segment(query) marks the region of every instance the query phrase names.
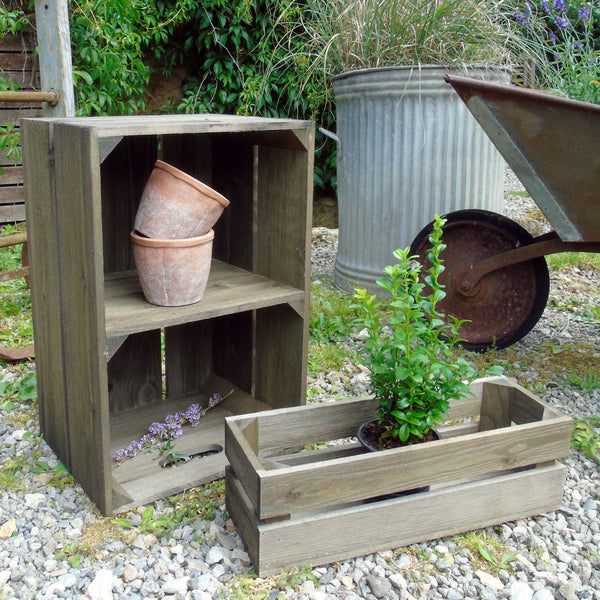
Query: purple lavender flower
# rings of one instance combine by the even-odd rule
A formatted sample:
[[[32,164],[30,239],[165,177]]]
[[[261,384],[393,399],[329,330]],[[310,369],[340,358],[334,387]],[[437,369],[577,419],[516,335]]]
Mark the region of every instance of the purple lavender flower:
[[[139,440],[131,442],[126,448],[116,451],[113,455],[113,460],[119,462],[137,455],[146,448],[154,446],[165,447],[170,447],[171,441],[180,437],[183,433],[183,425],[187,423],[192,427],[197,426],[206,409],[202,409],[199,404],[195,403],[190,405],[185,412],[172,414],[168,414],[163,423],[155,422],[148,427],[147,433],[142,436]],[[209,409],[217,404],[224,398],[218,394],[215,394],[209,398],[208,405]]]
[[[542,0],[541,4],[541,8],[543,9],[545,13],[550,14],[551,10],[549,5],[548,0]]]
[[[187,410],[183,415],[184,419],[189,423],[191,427],[196,427],[199,423],[202,416],[201,408],[199,404],[196,403],[189,406]]]
[[[219,394],[214,394],[209,400],[209,404],[208,402],[209,407],[213,407],[214,406],[220,402],[222,398]]]
[[[579,18],[583,23],[587,23],[589,21],[590,17],[590,11],[588,7],[587,6],[583,6],[579,9],[578,14]]]
[[[524,26],[528,26],[530,22],[527,16],[519,11],[515,11],[513,15],[514,18],[516,22],[520,25]]]
[[[562,13],[566,13],[567,12],[567,8],[564,0],[554,0],[554,8],[560,12]]]
[[[556,35],[553,31],[550,31],[548,35],[549,38],[552,43],[557,43],[558,41],[558,39]]]
[[[570,23],[567,17],[563,16],[555,16],[554,21],[555,25],[562,31],[566,30],[570,27]]]

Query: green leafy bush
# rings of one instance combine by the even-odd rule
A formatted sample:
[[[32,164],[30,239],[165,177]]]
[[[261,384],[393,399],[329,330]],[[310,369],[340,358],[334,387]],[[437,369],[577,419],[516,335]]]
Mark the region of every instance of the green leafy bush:
[[[432,246],[428,256],[431,266],[421,282],[421,267],[410,254],[410,248],[396,250],[393,254],[399,263],[385,268],[386,276],[376,281],[387,296],[381,299],[367,293],[365,289],[357,290],[355,297],[361,315],[357,326],[367,329],[368,335],[361,358],[370,371],[371,387],[378,405],[379,423],[386,427],[383,436],[411,443],[420,440],[438,423],[443,422],[449,407],[449,400],[462,398],[469,394],[469,383],[480,375],[464,357],[455,352],[455,346],[460,340],[457,332],[462,322],[453,318],[446,324],[436,307],[446,294],[438,280],[445,267],[440,256],[445,247],[441,239],[445,219],[436,216],[430,241]]]

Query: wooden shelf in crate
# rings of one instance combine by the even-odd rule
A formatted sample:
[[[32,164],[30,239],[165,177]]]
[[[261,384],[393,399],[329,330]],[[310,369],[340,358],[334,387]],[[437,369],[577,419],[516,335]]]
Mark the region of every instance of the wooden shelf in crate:
[[[143,296],[136,271],[131,271],[108,275],[105,280],[105,313],[107,337],[115,337],[148,330],[218,317],[230,314],[284,304],[296,304],[302,308],[305,295],[304,291],[272,280],[214,259],[204,296],[200,302],[191,305],[176,307],[160,307],[148,303]]]
[[[465,422],[440,428],[442,440],[379,452],[367,452],[356,443],[329,446],[323,450],[298,451],[312,445],[354,436],[360,424],[375,415],[375,403],[367,398],[270,411],[226,419],[226,453],[230,463],[226,477],[227,508],[245,540],[258,575],[265,576],[295,565],[315,565],[453,534],[553,510],[561,505],[566,468],[555,461],[569,454],[572,421],[519,386],[498,377],[473,383],[471,398],[451,404],[449,419]],[[386,495],[429,485],[430,491],[388,499]]]
[[[110,415],[111,453],[126,447],[131,441],[140,439],[153,422],[164,422],[166,415],[185,411],[193,402],[205,407],[210,394],[219,393],[223,396],[233,392],[223,403],[208,411],[196,427],[184,426],[182,436],[176,440],[176,450],[191,457],[191,460],[177,466],[162,467],[163,462],[157,451],[150,453],[144,452],[114,467],[112,472],[114,492],[119,495],[119,509],[123,510],[148,503],[223,476],[227,462],[224,450],[224,419],[229,416],[266,410],[270,407],[220,378],[212,377],[206,385],[206,393],[162,402],[148,406],[131,409]],[[204,454],[200,457],[193,455]]]

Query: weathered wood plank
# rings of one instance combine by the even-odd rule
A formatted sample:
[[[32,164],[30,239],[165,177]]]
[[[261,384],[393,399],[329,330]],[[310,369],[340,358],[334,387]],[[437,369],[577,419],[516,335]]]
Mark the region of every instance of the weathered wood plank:
[[[2,172],[0,175],[0,186],[19,184],[22,184],[23,180],[23,170],[22,166],[2,166]]]
[[[25,188],[21,185],[13,185],[9,186],[0,186],[0,205],[20,203],[24,203],[25,195]]]
[[[159,330],[153,330],[128,336],[107,364],[110,412],[119,412],[137,406],[144,406],[159,402],[162,397],[161,362],[161,338]]]
[[[0,52],[15,52],[34,51],[38,45],[34,35],[30,33],[24,33],[19,35],[6,35],[0,38]]]
[[[317,565],[387,549],[400,547],[555,510],[561,505],[566,469],[561,464],[497,477],[435,491],[315,514],[276,523],[263,524],[258,521],[239,483],[231,471],[226,474],[227,508],[247,543],[250,555],[259,576],[267,576],[296,565]]]
[[[37,56],[29,52],[0,52],[0,68],[4,71],[32,71],[37,69]]]
[[[196,304],[179,307],[160,307],[152,305],[145,301],[136,275],[131,279],[115,278],[106,280],[106,318],[107,336],[112,337],[143,331],[153,327],[154,322],[157,327],[178,325],[189,322],[217,317],[297,300],[303,297],[305,292],[230,266],[224,266],[225,276],[219,280],[214,279],[212,270],[203,299]],[[132,286],[136,286],[136,293],[131,293]]]
[[[9,158],[8,153],[8,149],[0,150],[0,166],[4,167],[4,165],[13,166],[18,166],[22,164],[20,160],[16,161],[13,157]]]
[[[118,272],[134,268],[134,263],[130,233],[133,229],[136,212],[147,180],[152,170],[156,158],[158,141],[156,136],[134,138],[122,139],[100,166],[101,180],[104,273]],[[136,169],[130,166],[136,164]]]
[[[22,89],[39,89],[40,81],[39,71],[18,71],[5,70],[2,74],[5,78],[16,83]]]
[[[314,124],[310,122],[290,119],[266,119],[259,117],[212,114],[190,115],[183,114],[179,115],[150,115],[111,117],[78,117],[74,119],[67,118],[61,123],[93,129],[100,138],[109,138],[159,134],[163,136],[189,134],[226,134],[232,137],[242,134],[248,134],[252,145],[273,145],[277,147],[290,147],[298,150],[303,149],[303,144],[299,141],[300,137],[306,136],[308,131],[314,131]]]
[[[211,321],[202,321],[165,329],[165,354],[166,392],[167,398],[175,398],[192,394],[198,394],[207,381],[212,371],[213,360],[212,353],[212,347],[213,325]]]
[[[272,457],[286,453],[288,449],[302,447],[309,444],[347,437],[355,435],[360,424],[375,416],[376,407],[375,402],[362,398],[319,404],[313,404],[301,407],[277,409],[260,415],[258,426],[259,453],[261,457]]]
[[[495,384],[495,385],[483,385],[479,430],[482,432],[511,426],[511,407],[513,399],[516,394],[516,390],[512,386]]]
[[[98,151],[92,132],[56,122],[53,129],[54,167],[57,202],[56,223],[58,250],[61,331],[63,360],[62,375],[68,384],[65,389],[68,425],[71,441],[69,461],[69,470],[104,514],[112,513],[112,497],[110,457],[108,451],[110,442],[109,431],[108,380],[105,356],[106,338],[104,331],[103,307],[102,238],[100,208],[100,179]]]
[[[251,143],[240,143],[239,135],[231,136],[211,136],[211,179],[213,187],[230,200],[230,204],[214,227],[215,231],[215,241],[213,247],[213,257],[252,272],[256,272],[256,258],[257,248],[261,241],[256,233],[257,174],[256,169],[257,150]],[[236,168],[232,173],[231,164],[236,164]]]
[[[226,418],[225,435],[225,445],[227,457],[231,465],[235,464],[235,472],[239,474],[239,478],[243,486],[250,498],[253,506],[256,506],[260,499],[260,474],[264,471],[261,463],[257,460],[250,444],[242,432],[235,423],[229,424]]]
[[[24,204],[19,205],[0,205],[0,223],[9,223],[20,222],[25,221],[26,213]]]
[[[260,398],[272,398],[274,408],[300,405],[306,402],[306,373],[308,337],[308,315],[305,319],[289,306],[276,305],[271,308],[265,308],[256,311],[256,362],[262,366],[256,373],[256,395]]]
[[[216,373],[250,394],[262,400],[256,392],[254,382],[257,365],[257,359],[254,349],[254,314],[250,311],[246,311],[212,319],[213,327],[212,343],[213,347],[213,368]],[[261,368],[266,368],[266,365],[261,365]]]
[[[53,185],[52,162],[54,157],[51,150],[52,126],[38,121],[29,121],[23,129],[23,150],[26,163],[24,170],[27,191],[28,249],[31,271],[31,297],[34,335],[37,353],[36,360],[40,429],[46,440],[60,459],[68,468],[70,455],[69,424],[65,402],[65,381],[61,374],[63,365],[59,272],[58,265],[58,243],[56,227],[58,199]]]
[[[470,478],[496,471],[539,463],[568,455],[571,429],[570,419],[558,419],[462,436],[379,453],[372,453],[310,464],[310,468],[292,467],[262,474],[260,500],[256,507],[260,519],[331,505],[337,502],[348,502],[452,480]]]

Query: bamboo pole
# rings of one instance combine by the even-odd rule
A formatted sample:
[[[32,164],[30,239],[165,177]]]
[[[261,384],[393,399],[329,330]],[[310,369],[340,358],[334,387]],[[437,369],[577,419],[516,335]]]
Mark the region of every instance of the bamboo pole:
[[[59,93],[55,90],[51,90],[47,92],[39,91],[0,91],[0,102],[46,102],[52,106],[54,106],[58,103],[60,98]]]

